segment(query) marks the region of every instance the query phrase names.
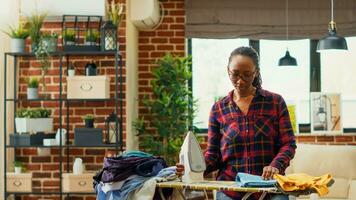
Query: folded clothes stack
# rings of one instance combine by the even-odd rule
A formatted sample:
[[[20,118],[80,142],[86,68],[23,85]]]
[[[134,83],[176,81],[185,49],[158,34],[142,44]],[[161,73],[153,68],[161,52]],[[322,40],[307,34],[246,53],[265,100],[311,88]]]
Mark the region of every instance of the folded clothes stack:
[[[244,187],[274,187],[276,183],[276,180],[263,180],[261,176],[254,175],[245,173],[238,173],[236,177],[236,181],[239,186]]]
[[[97,200],[110,200],[123,199],[121,200],[143,198],[154,199],[155,191],[155,184],[156,182],[172,180],[176,179],[175,171],[175,167],[167,168],[166,162],[163,158],[154,156],[140,151],[133,151],[122,154],[124,155],[117,157],[106,157],[104,160],[104,164],[103,168],[94,178],[94,188],[97,194]]]
[[[319,197],[327,194],[329,190],[328,187],[330,187],[334,182],[330,174],[326,174],[322,176],[316,177],[308,175],[303,173],[291,174],[285,176],[277,174],[274,175],[272,180],[263,180],[261,176],[254,175],[245,173],[238,173],[236,177],[236,181],[239,186],[244,187],[276,187],[281,193],[294,195],[295,196],[304,195],[312,193],[318,193]]]

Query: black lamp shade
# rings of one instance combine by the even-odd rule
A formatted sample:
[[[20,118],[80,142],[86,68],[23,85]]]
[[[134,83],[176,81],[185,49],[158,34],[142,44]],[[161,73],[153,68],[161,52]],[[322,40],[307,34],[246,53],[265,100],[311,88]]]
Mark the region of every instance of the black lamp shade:
[[[294,57],[290,56],[290,54],[288,50],[287,49],[285,56],[279,59],[279,64],[277,65],[282,66],[297,66],[297,61]]]
[[[320,40],[319,41],[317,47],[317,52],[319,52],[325,50],[348,50],[347,43],[345,39],[346,38],[341,37],[336,34],[336,30],[335,29],[333,30],[329,30],[329,31],[328,35]]]

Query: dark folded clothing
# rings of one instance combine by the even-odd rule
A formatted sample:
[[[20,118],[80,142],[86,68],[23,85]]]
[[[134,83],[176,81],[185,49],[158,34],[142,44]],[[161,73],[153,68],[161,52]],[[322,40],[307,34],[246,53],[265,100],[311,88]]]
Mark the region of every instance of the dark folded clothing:
[[[130,176],[136,174],[142,176],[152,176],[156,175],[159,171],[167,166],[166,162],[162,158],[156,157],[125,157],[119,156],[121,157],[108,157],[104,159],[104,164],[103,171],[101,177],[101,181],[105,183],[109,182],[113,182],[120,181],[124,180]]]
[[[135,167],[135,172],[136,174],[142,176],[148,177],[157,175],[159,171],[160,171],[167,166],[165,162],[162,158],[156,158],[158,159],[153,159],[146,162],[144,162]]]

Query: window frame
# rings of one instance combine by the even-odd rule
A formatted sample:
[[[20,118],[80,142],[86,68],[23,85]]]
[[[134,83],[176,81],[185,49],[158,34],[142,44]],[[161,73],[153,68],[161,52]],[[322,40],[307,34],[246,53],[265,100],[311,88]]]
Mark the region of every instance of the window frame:
[[[310,50],[309,48],[310,54],[310,75],[309,79],[310,83],[310,92],[321,92],[321,65],[320,54],[316,52],[317,48],[318,40],[312,39],[310,39]],[[310,133],[310,123],[298,123],[299,129],[299,133],[297,134],[304,133]],[[253,40],[249,39],[249,45],[252,47],[260,54],[260,40]],[[193,56],[192,53],[192,38],[187,38],[187,46],[188,46],[187,50],[188,56]],[[188,86],[191,92],[192,97],[194,97],[193,90],[193,77],[194,79],[193,75],[192,77],[188,82]],[[207,133],[208,131],[208,126],[207,128],[203,128],[197,129],[199,128],[195,127],[195,132],[198,133]],[[356,128],[343,128],[343,132],[346,133],[354,133],[356,132]],[[190,63],[189,69],[193,72],[193,62]],[[310,112],[309,115],[310,117]]]

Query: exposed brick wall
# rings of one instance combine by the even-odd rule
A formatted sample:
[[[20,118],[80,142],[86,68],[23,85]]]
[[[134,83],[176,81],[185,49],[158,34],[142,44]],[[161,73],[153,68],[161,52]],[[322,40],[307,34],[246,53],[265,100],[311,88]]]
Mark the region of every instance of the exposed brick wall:
[[[155,31],[140,31],[139,36],[139,98],[142,98],[144,94],[151,91],[150,81],[152,78],[151,71],[155,66],[154,62],[168,52],[183,56],[185,53],[185,46],[184,25],[185,21],[184,8],[184,0],[168,0],[162,1],[165,11],[165,15],[162,23]],[[33,189],[37,191],[41,189],[47,191],[53,190],[58,191],[59,187],[59,149],[51,149],[51,156],[38,156],[36,148],[24,148],[15,150],[19,160],[26,162],[26,166],[33,174]],[[69,111],[70,117],[70,134],[71,142],[73,139],[73,128],[84,125],[81,116],[88,113],[93,113],[98,117],[95,124],[99,127],[103,127],[103,121],[106,116],[111,113],[114,105],[113,103],[91,102],[85,103],[71,103]],[[108,149],[93,149],[73,148],[69,151],[70,157],[70,168],[75,157],[81,157],[85,164],[87,170],[95,170],[101,168],[104,155],[112,150]],[[26,97],[26,84],[24,78],[31,75],[40,76],[39,63],[34,59],[25,58],[20,61],[20,78],[19,93],[21,97]],[[51,68],[46,76],[47,90],[52,96],[52,98],[57,98],[59,94],[59,59],[53,59]],[[112,57],[95,57],[96,64],[100,70],[100,74],[114,75],[114,63]],[[59,122],[58,118],[59,110],[59,104],[55,102],[47,102],[43,103],[31,102],[24,102],[21,106],[25,107],[29,106],[33,107],[42,106],[53,109],[54,117],[54,131],[58,128]],[[124,87],[125,89],[125,59],[126,55],[125,50],[126,43],[125,37],[125,20],[121,25],[119,36],[120,50],[123,56],[123,61]],[[76,68],[80,68],[82,72],[86,63],[93,59],[89,57],[74,56],[69,60],[74,63]],[[44,31],[60,33],[61,29],[60,23],[46,23],[44,27]],[[72,197],[69,199],[96,199],[92,196]],[[23,196],[23,199],[41,199],[41,196]],[[140,116],[145,115],[146,111],[142,107],[140,103],[139,112]],[[59,199],[59,196],[43,196],[42,199]],[[65,114],[66,114],[65,104],[63,104],[63,123],[66,122]],[[64,95],[66,90],[65,77],[63,79],[63,87]],[[114,83],[112,78],[111,87],[112,96],[114,89]],[[64,161],[66,161],[66,155],[67,151],[63,150]],[[63,171],[67,168],[66,163],[63,163]],[[125,129],[125,112],[124,114],[124,131]],[[29,50],[29,41],[26,49]],[[66,63],[64,62],[64,68],[66,68]],[[125,110],[125,101],[124,103],[124,112]]]
[[[28,170],[33,173],[33,177],[32,181],[33,187],[33,191],[41,191],[45,192],[52,191],[58,192],[60,187],[59,170],[59,158],[60,150],[57,148],[51,148],[49,156],[38,156],[36,148],[18,148],[16,151],[16,159],[24,162]],[[86,102],[70,102],[69,119],[70,123],[69,130],[70,143],[73,143],[75,127],[84,127],[84,123],[81,117],[86,114],[94,114],[96,118],[95,121],[95,127],[102,128],[105,130],[105,125],[104,120],[111,112],[115,111],[115,101],[97,102],[90,101]],[[74,158],[78,157],[82,158],[87,171],[96,171],[102,167],[104,156],[115,151],[114,149],[104,148],[70,148],[69,150],[63,149],[63,162],[62,169],[65,173],[67,169],[67,154],[69,154],[69,168],[71,172]],[[114,56],[70,56],[69,61],[74,64],[76,70],[76,74],[84,74],[86,63],[94,60],[99,70],[99,75],[107,75],[111,78],[110,85],[110,96],[114,98],[115,86],[115,77]],[[39,63],[35,58],[25,58],[19,59],[19,84],[18,86],[20,98],[26,98],[26,91],[27,87],[26,80],[29,76],[36,76],[41,77],[41,72]],[[51,66],[46,77],[46,86],[47,90],[46,94],[50,94],[52,98],[59,98],[59,58],[55,57],[51,59]],[[126,119],[125,114],[125,82],[126,72],[125,59],[126,57],[125,18],[119,30],[119,49],[123,57],[123,130],[125,139],[125,123]],[[59,102],[28,102],[24,101],[18,103],[18,107],[43,107],[52,109],[52,116],[54,119],[54,132],[59,128]],[[61,22],[49,22],[44,24],[43,32],[52,32],[61,33]],[[23,195],[21,199],[59,199],[59,195],[49,196],[38,196],[40,195],[31,196]],[[63,97],[66,97],[66,60],[64,57],[63,64],[63,77],[62,81]],[[79,199],[94,200],[96,195],[85,195],[81,196],[70,196],[70,199]],[[62,121],[63,128],[67,129],[66,124],[66,104],[62,103],[62,112],[63,116]],[[27,51],[30,51],[30,41],[27,41]],[[59,37],[59,50],[63,43]],[[41,97],[42,91],[40,86],[39,91]]]
[[[168,0],[166,1],[162,1],[164,8],[165,12],[163,22],[156,30],[152,31],[141,31],[139,34],[139,72],[138,76],[139,80],[138,88],[139,90],[139,99],[143,98],[145,94],[150,94],[152,91],[150,82],[153,77],[151,73],[156,66],[155,61],[163,56],[169,52],[177,55],[184,56],[185,54],[185,29],[184,27],[185,21],[184,0]],[[142,103],[143,102],[139,102],[139,116],[144,116],[147,121],[150,118],[145,115],[147,112]]]
[[[157,29],[150,31],[140,31],[139,36],[138,75],[138,112],[139,118],[144,117],[146,130],[152,133],[156,132],[150,125],[149,120],[152,118],[148,115],[148,111],[143,104],[142,100],[146,94],[152,99],[152,92],[151,81],[153,78],[152,72],[157,66],[156,61],[161,58],[167,53],[169,53],[180,56],[186,56],[185,27],[185,19],[184,0],[162,0],[161,2],[164,8],[164,17],[162,22]]]
[[[319,144],[338,145],[356,145],[356,136],[355,134],[351,134],[345,133],[344,135],[336,136],[331,136],[317,135],[319,136],[311,135],[297,135],[296,137],[297,143]]]

